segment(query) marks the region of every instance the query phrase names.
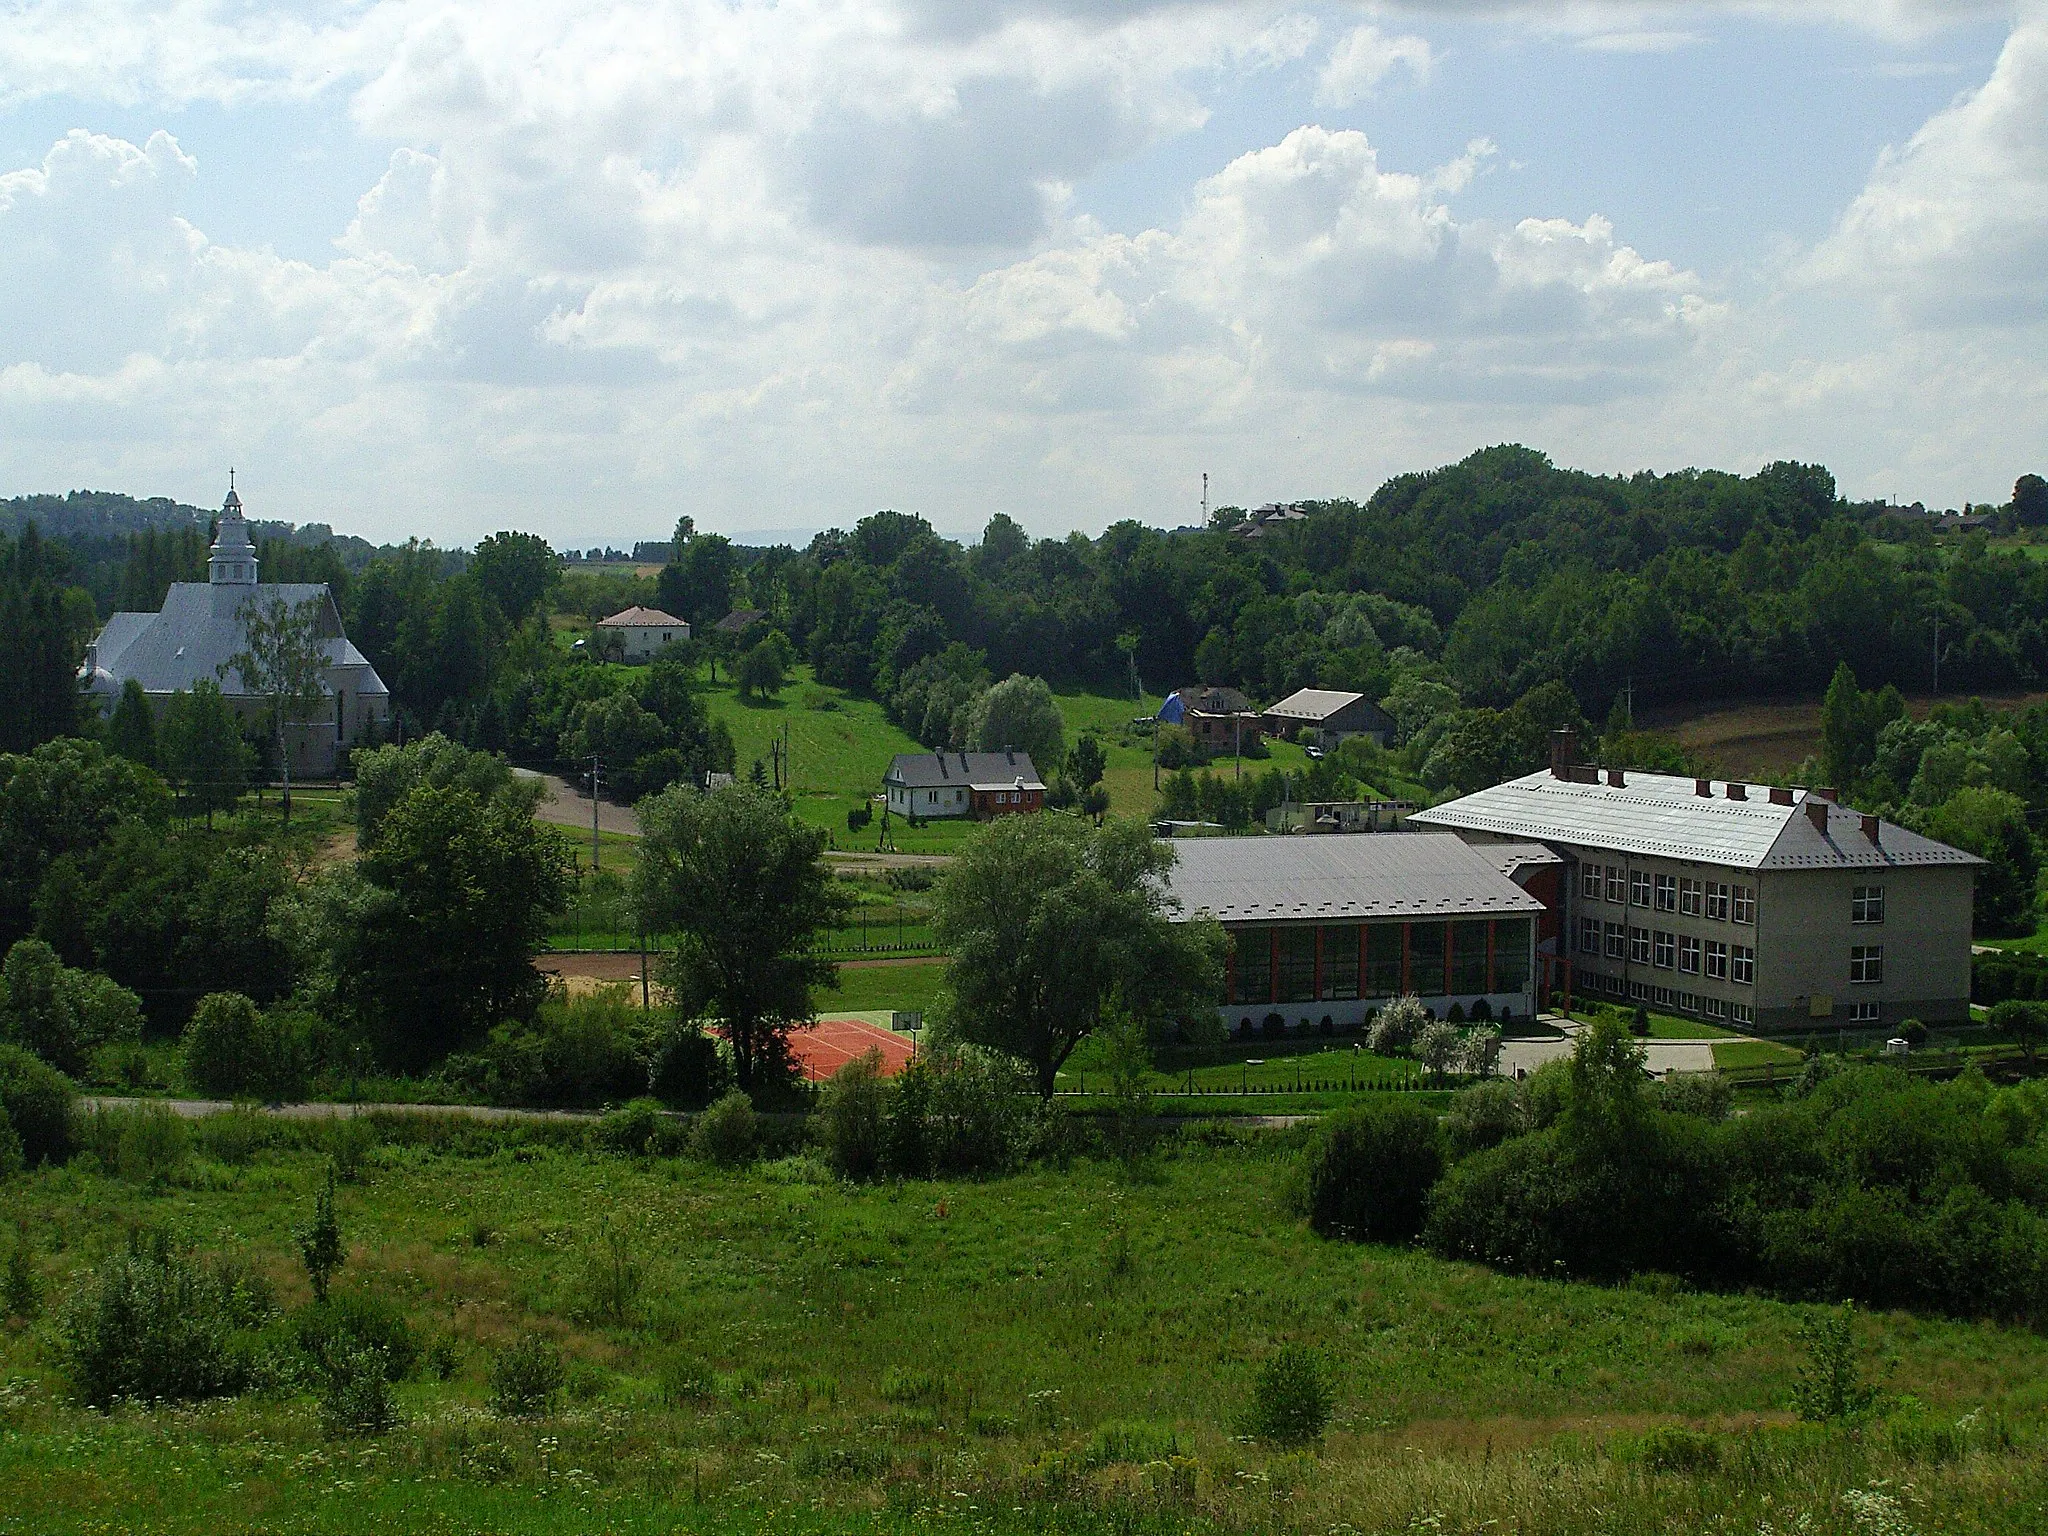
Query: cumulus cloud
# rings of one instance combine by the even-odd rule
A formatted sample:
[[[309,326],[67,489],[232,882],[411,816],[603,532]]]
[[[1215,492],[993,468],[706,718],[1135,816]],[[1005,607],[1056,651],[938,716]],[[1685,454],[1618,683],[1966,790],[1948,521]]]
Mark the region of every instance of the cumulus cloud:
[[[1930,120],[1904,147],[1887,151],[1810,266],[1809,275],[1818,281],[1884,296],[1903,319],[1936,324],[2039,322],[2048,317],[2048,5],[2036,4],[2011,33],[1988,82]]]
[[[1427,39],[1413,34],[1389,36],[1368,23],[1354,28],[1335,45],[1319,75],[1314,99],[1318,106],[1348,107],[1371,97],[1390,74],[1404,66],[1418,82],[1427,82],[1434,60]]]

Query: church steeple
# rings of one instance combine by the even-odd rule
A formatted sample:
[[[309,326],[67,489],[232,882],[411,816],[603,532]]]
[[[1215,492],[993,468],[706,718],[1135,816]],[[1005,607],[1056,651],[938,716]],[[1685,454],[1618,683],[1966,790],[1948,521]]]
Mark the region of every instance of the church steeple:
[[[209,556],[209,582],[214,585],[255,585],[257,581],[257,556],[243,513],[242,503],[234,486],[234,472],[230,470],[230,489],[223,504]]]

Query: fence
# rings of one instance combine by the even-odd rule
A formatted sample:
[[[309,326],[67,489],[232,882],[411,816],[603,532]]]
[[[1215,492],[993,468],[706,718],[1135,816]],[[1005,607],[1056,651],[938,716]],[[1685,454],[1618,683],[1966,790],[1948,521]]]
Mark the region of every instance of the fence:
[[[899,905],[880,907],[863,905],[845,923],[818,933],[816,952],[834,957],[870,954],[934,955],[938,953],[928,912]],[[552,923],[547,937],[550,949],[567,951],[637,952],[641,942],[623,892],[592,888],[592,881],[580,881],[578,893]],[[648,936],[650,950],[669,947],[664,937]]]
[[[1196,1082],[1194,1069],[1186,1071],[1181,1084],[1168,1087],[1154,1086],[1148,1090],[1155,1096],[1181,1098],[1287,1096],[1389,1092],[1394,1093],[1422,1092],[1451,1085],[1449,1080],[1434,1083],[1425,1069],[1396,1066],[1362,1075],[1350,1074],[1340,1077],[1295,1073],[1291,1080],[1266,1077],[1254,1082],[1249,1067],[1265,1063],[1240,1063],[1238,1083]],[[1074,1088],[1060,1090],[1061,1096],[1088,1096],[1085,1071],[1076,1071]]]

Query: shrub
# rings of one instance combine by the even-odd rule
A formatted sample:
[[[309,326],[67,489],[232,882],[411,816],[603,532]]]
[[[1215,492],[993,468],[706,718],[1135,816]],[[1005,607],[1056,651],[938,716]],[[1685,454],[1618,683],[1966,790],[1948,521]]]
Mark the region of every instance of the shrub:
[[[61,1071],[74,1075],[83,1071],[96,1050],[108,1044],[140,1038],[142,1014],[139,998],[101,974],[64,967],[53,949],[40,939],[23,939],[12,946],[0,968],[0,1040],[22,1046]]]
[[[1403,1053],[1430,1021],[1430,1016],[1417,997],[1411,993],[1376,1011],[1367,1039],[1368,1048],[1378,1054],[1391,1056]]]
[[[242,1166],[251,1161],[256,1152],[277,1142],[280,1132],[270,1118],[258,1112],[243,1108],[237,1108],[226,1112],[205,1116],[196,1122],[193,1128],[193,1140],[200,1150],[208,1156],[229,1166]]]
[[[1647,1009],[1640,1005],[1635,1008],[1629,1024],[1630,1033],[1639,1038],[1647,1038],[1650,1033],[1650,1019]]]
[[[1719,1071],[1709,1070],[1696,1072],[1672,1072],[1657,1084],[1654,1094],[1655,1102],[1667,1112],[1691,1115],[1717,1123],[1727,1119],[1732,1107],[1732,1087]]]
[[[630,1322],[644,1282],[644,1271],[633,1255],[627,1234],[615,1228],[609,1228],[601,1234],[598,1244],[584,1259],[584,1289],[590,1316],[598,1322],[622,1327]]]
[[[23,1227],[17,1234],[4,1270],[0,1270],[0,1316],[13,1317],[32,1322],[41,1315],[43,1294],[41,1281],[27,1229]]]
[[[626,1155],[652,1155],[660,1151],[667,1125],[660,1104],[652,1098],[640,1097],[605,1114],[598,1123],[595,1134],[598,1144],[607,1150]]]
[[[1261,1024],[1261,1032],[1266,1039],[1283,1039],[1286,1032],[1285,1017],[1275,1010],[1265,1015]]]
[[[882,1060],[878,1050],[872,1050],[841,1068],[824,1087],[816,1121],[826,1158],[836,1172],[847,1178],[864,1179],[873,1176],[881,1167],[888,1129],[889,1089],[881,1074]]]
[[[317,1192],[311,1221],[293,1233],[317,1303],[327,1300],[330,1281],[345,1260],[345,1248],[335,1206],[335,1172],[331,1161],[324,1173],[323,1181]]]
[[[324,1371],[330,1371],[350,1353],[367,1351],[375,1355],[387,1380],[398,1381],[410,1375],[419,1358],[420,1350],[401,1307],[375,1292],[354,1288],[336,1291],[298,1310],[291,1321],[298,1347]]]
[[[1455,1022],[1446,1021],[1425,1026],[1417,1037],[1414,1048],[1416,1057],[1433,1079],[1440,1080],[1458,1063],[1463,1053],[1464,1034]]]
[[[1254,1386],[1249,1425],[1251,1434],[1283,1446],[1303,1446],[1319,1440],[1329,1424],[1334,1405],[1334,1396],[1321,1355],[1304,1346],[1292,1345],[1279,1349],[1261,1365]]]
[[[182,1036],[186,1080],[196,1092],[219,1098],[256,1097],[272,1101],[294,1100],[303,1096],[309,1071],[309,1047],[303,1017],[289,1011],[261,1012],[252,1000],[238,993],[213,993],[201,999]]]
[[[649,1062],[658,1054],[657,1027],[623,983],[571,998],[561,986],[552,987],[530,1020],[515,1019],[497,1025],[476,1051],[448,1058],[445,1075],[494,1104],[545,1107],[589,1107],[622,1102],[649,1091]]]
[[[371,1348],[347,1347],[332,1357],[327,1367],[321,1399],[321,1419],[326,1432],[334,1436],[374,1436],[395,1426],[399,1418],[383,1356]]]
[[[698,1116],[690,1137],[690,1149],[695,1156],[723,1167],[738,1167],[750,1162],[756,1154],[759,1138],[758,1122],[751,1101],[745,1092],[735,1089],[717,1100]]]
[[[25,1171],[26,1163],[21,1141],[4,1109],[0,1107],[0,1183]]]
[[[912,1065],[924,1073],[922,1145],[934,1171],[964,1174],[999,1173],[1018,1166],[1031,1142],[1033,1126],[1028,1074],[1016,1059],[977,1046],[940,1044],[927,1049]]]
[[[115,1164],[123,1180],[158,1188],[172,1181],[183,1170],[189,1158],[191,1137],[187,1121],[161,1105],[146,1105],[112,1118],[120,1125]]]
[[[268,1309],[267,1298],[245,1277],[201,1265],[172,1250],[163,1235],[135,1233],[128,1253],[105,1261],[81,1280],[65,1302],[59,1326],[61,1360],[76,1393],[90,1406],[106,1408],[118,1400],[179,1401],[234,1394],[246,1386],[248,1372],[242,1353],[231,1347],[234,1334],[256,1325]]]
[[[489,1370],[490,1403],[494,1411],[504,1417],[539,1417],[547,1413],[564,1385],[567,1371],[558,1348],[540,1335],[527,1334],[494,1355]]]
[[[1928,1027],[1919,1019],[1907,1019],[1899,1027],[1897,1031],[1898,1036],[1904,1039],[1916,1050],[1925,1046],[1929,1037]]]
[[[1395,1243],[1412,1239],[1423,1225],[1428,1194],[1444,1169],[1436,1117],[1417,1104],[1395,1097],[1346,1108],[1324,1119],[1299,1164],[1299,1205],[1317,1233]]]
[[[718,1041],[691,1022],[672,1029],[657,1042],[649,1075],[651,1093],[665,1105],[676,1108],[699,1109],[711,1103],[728,1089],[731,1079],[729,1064]]]
[[[63,1161],[72,1151],[72,1118],[75,1090],[70,1079],[22,1047],[0,1043],[0,1106],[19,1139],[25,1162],[30,1166]]]
[[[1801,1339],[1806,1351],[1795,1385],[1792,1406],[1800,1419],[1810,1422],[1832,1422],[1862,1411],[1876,1399],[1876,1390],[1860,1382],[1852,1334],[1852,1308],[1846,1304],[1841,1309],[1817,1312],[1801,1328]]]
[[[1493,1076],[1498,1069],[1502,1053],[1502,1038],[1499,1029],[1487,1024],[1468,1030],[1463,1038],[1457,1064],[1458,1070],[1475,1077],[1485,1078]]]
[[[1462,1090],[1453,1096],[1442,1124],[1451,1162],[1495,1145],[1527,1129],[1523,1099],[1517,1084],[1493,1078]]]

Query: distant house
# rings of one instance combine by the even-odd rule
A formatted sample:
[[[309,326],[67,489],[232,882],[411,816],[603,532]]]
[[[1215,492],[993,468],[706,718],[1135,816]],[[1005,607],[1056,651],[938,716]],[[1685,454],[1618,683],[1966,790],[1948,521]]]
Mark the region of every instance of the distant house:
[[[765,610],[746,608],[732,610],[714,626],[715,632],[723,636],[738,637],[768,617]]]
[[[887,808],[897,815],[936,819],[971,817],[977,819],[1040,810],[1046,790],[1028,753],[1013,750],[989,752],[955,752],[896,755],[883,779]]]
[[[1259,711],[1245,694],[1232,687],[1202,685],[1178,689],[1167,697],[1155,718],[1161,723],[1179,725],[1188,730],[1199,750],[1205,754],[1237,751],[1260,740],[1265,728]]]
[[[691,629],[687,622],[656,609],[635,606],[599,621],[597,627],[601,650],[609,646],[617,647],[619,659],[631,663],[649,660],[667,644],[690,639]]]
[[[336,772],[343,747],[380,732],[390,713],[390,692],[368,659],[346,638],[332,594],[324,583],[260,583],[258,560],[238,494],[231,488],[223,505],[209,554],[207,583],[172,583],[160,612],[114,612],[92,641],[78,674],[79,688],[103,712],[111,711],[129,680],[137,681],[158,713],[175,692],[189,692],[200,682],[217,685],[228,704],[252,731],[266,735],[269,700],[251,690],[230,659],[248,650],[248,621],[280,600],[295,611],[310,604],[326,660],[320,679],[326,701],[318,718],[288,724],[284,742],[295,772],[324,776]]]
[[[1291,738],[1304,731],[1316,731],[1318,744],[1328,748],[1351,736],[1367,736],[1383,747],[1389,743],[1395,734],[1395,721],[1376,703],[1363,693],[1305,688],[1268,707],[1263,714],[1267,731]]]
[[[1247,514],[1245,519],[1233,529],[1241,538],[1252,539],[1263,537],[1270,531],[1291,524],[1308,520],[1310,513],[1307,508],[1294,504],[1267,504]]]

